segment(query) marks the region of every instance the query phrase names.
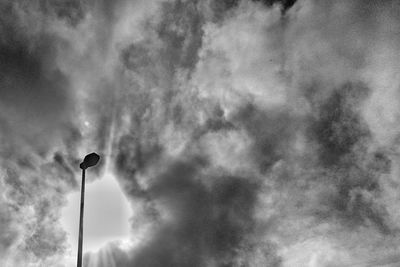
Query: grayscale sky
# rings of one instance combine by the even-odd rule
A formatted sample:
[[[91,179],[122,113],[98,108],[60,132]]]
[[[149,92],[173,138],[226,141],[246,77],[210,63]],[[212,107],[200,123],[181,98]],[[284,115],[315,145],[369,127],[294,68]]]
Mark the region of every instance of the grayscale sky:
[[[76,265],[80,180],[79,164],[87,153],[96,152],[102,157],[98,165],[87,170],[87,176],[83,263],[85,267],[291,267],[400,266],[400,2],[395,0],[0,0],[0,267],[68,267]]]

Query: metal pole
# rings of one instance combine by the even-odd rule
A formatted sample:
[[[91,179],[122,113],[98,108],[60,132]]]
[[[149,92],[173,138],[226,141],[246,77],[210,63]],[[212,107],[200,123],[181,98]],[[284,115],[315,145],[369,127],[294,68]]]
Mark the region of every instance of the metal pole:
[[[83,222],[84,206],[84,202],[85,182],[85,168],[83,168],[82,171],[82,178],[81,193],[80,212],[79,231],[78,250],[77,267],[81,267],[82,265],[82,252],[83,232]]]

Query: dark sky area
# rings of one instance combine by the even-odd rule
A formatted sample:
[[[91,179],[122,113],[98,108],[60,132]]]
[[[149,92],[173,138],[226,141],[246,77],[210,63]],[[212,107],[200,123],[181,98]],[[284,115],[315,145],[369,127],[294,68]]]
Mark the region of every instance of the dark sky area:
[[[126,222],[129,230],[123,240],[104,243],[98,251],[85,251],[84,267],[289,267],[400,266],[400,228],[400,78],[400,2],[393,0],[285,0],[279,1],[221,0],[2,0],[0,8],[0,267],[75,266],[75,257],[62,214],[80,188],[79,163],[85,154],[95,151],[102,156],[101,164],[88,173],[87,188],[107,177],[117,183],[130,209],[129,219],[121,219],[106,212],[96,225],[97,230],[114,218],[116,228]]]

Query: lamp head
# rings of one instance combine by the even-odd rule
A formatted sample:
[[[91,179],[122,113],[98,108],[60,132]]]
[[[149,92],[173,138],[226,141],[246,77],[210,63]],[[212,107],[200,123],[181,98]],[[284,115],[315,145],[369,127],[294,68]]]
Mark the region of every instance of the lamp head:
[[[89,167],[95,166],[98,162],[100,158],[101,157],[97,154],[95,153],[91,153],[87,155],[86,155],[83,161],[80,165],[80,168],[83,169],[87,169]]]

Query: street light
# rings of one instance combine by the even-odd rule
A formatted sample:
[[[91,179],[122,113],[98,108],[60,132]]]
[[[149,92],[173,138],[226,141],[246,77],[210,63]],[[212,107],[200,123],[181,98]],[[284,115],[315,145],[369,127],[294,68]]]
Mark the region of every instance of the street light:
[[[85,181],[85,170],[90,167],[95,166],[98,162],[100,158],[99,154],[93,153],[89,153],[91,154],[86,155],[83,161],[80,165],[80,167],[82,170],[82,178],[81,193],[80,212],[79,231],[78,250],[77,267],[81,267],[82,265],[82,252],[83,230],[83,225],[84,203]]]

